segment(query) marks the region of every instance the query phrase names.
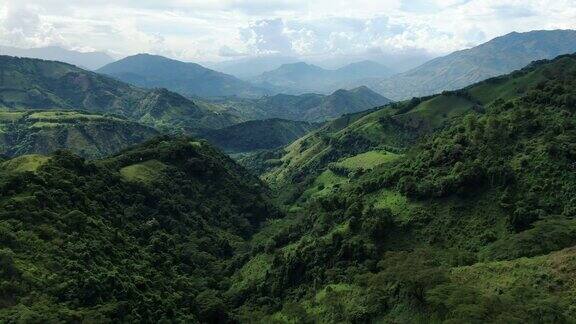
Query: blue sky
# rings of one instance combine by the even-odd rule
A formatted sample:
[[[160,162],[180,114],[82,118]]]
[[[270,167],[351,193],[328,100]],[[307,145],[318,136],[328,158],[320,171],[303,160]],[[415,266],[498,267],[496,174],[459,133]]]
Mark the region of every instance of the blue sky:
[[[0,0],[0,45],[27,47],[57,45],[72,49],[108,51],[119,57],[141,52],[148,52],[190,61],[216,61],[247,56],[277,54],[307,58],[319,58],[379,51],[387,52],[424,51],[437,55],[473,46],[508,32],[538,29],[576,29],[576,0],[511,0],[507,1],[485,0],[451,0],[437,1],[415,0],[371,0],[306,0],[169,0],[163,1],[141,0],[92,1],[86,0]]]

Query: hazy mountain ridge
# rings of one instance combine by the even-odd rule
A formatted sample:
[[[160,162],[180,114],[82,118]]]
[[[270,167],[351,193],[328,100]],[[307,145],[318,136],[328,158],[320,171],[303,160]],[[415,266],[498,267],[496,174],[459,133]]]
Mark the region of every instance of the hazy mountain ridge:
[[[312,64],[300,62],[289,64],[285,64],[274,70],[265,72],[258,76],[251,79],[254,84],[272,91],[293,94],[300,94],[312,92],[319,93],[330,93],[356,80],[373,77],[386,77],[394,74],[390,69],[378,63],[370,61],[361,61],[344,66],[334,70],[328,70]]]
[[[186,96],[215,97],[227,96],[258,97],[269,93],[233,76],[212,70],[195,63],[187,63],[156,55],[144,54],[137,54],[109,64],[99,69],[98,72],[141,87],[152,88],[162,87]]]
[[[338,90],[329,95],[315,94],[311,93],[299,95],[278,94],[257,99],[246,99],[234,98],[218,99],[211,101],[197,100],[200,106],[205,105],[216,111],[221,111],[247,119],[266,119],[275,118],[314,122],[320,122],[338,117],[344,114],[357,112],[388,104],[390,100],[372,91],[365,86],[350,90]]]
[[[63,48],[55,46],[32,48],[27,49],[7,46],[0,46],[0,55],[4,55],[40,59],[65,62],[82,68],[86,68],[91,70],[95,70],[114,61],[114,59],[107,54],[102,52],[81,52],[63,49]]]
[[[364,85],[393,100],[401,100],[433,94],[448,90],[455,90],[483,80],[492,77],[508,73],[521,68],[535,60],[550,59],[563,54],[570,54],[576,52],[576,31],[570,30],[553,30],[551,31],[533,31],[525,33],[512,33],[502,36],[470,49],[455,52],[446,56],[434,59],[410,71],[384,79],[368,79],[352,83],[350,87]]]

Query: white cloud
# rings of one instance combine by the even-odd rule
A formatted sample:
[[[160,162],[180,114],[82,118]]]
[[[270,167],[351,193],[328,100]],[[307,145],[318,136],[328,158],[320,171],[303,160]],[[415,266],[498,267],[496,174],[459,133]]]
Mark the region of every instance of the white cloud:
[[[104,50],[121,55],[127,55],[139,52],[150,52],[186,60],[214,60],[246,54],[258,55],[272,53],[313,57],[347,55],[378,50],[386,52],[394,51],[421,50],[439,54],[476,45],[489,39],[513,31],[526,31],[534,29],[576,28],[576,0],[355,0],[232,0],[118,0],[113,2],[101,0],[4,0],[0,4],[0,44],[25,47],[57,45],[69,48]]]

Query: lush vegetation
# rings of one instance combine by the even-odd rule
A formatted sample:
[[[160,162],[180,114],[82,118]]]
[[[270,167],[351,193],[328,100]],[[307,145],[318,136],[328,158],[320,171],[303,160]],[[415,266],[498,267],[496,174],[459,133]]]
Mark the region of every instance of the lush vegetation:
[[[486,82],[457,93],[446,93],[443,97],[458,96],[478,103],[405,151],[402,157],[389,160],[387,153],[380,158],[381,164],[374,166],[368,157],[374,158],[374,153],[363,153],[332,163],[306,189],[301,196],[308,199],[291,212],[304,215],[295,223],[288,223],[265,241],[262,251],[254,256],[265,275],[261,281],[252,283],[251,294],[258,294],[240,305],[238,316],[246,321],[257,315],[262,322],[505,322],[539,322],[570,323],[576,315],[573,305],[576,295],[575,279],[576,255],[573,247],[576,243],[575,198],[576,175],[574,171],[576,132],[576,56],[563,56],[551,62],[539,62],[518,73]],[[518,87],[522,90],[490,92],[497,96],[502,93],[515,95],[492,99],[482,105],[474,93],[491,85],[496,89]],[[334,173],[338,166],[346,166],[350,159],[357,159],[370,166],[361,172]],[[441,96],[414,102],[400,114],[417,114],[423,102],[438,101]],[[338,132],[359,127],[354,122]]]
[[[142,322],[175,321],[194,322],[225,321],[230,318],[230,306],[223,292],[233,284],[228,278],[243,262],[242,255],[248,247],[247,242],[265,220],[279,217],[279,212],[267,201],[267,191],[257,179],[249,175],[227,157],[217,152],[204,142],[195,142],[188,138],[176,139],[160,138],[105,160],[89,162],[67,152],[58,152],[48,157],[26,156],[2,163],[0,167],[0,314],[0,322],[104,322],[117,321]]]
[[[454,91],[389,105],[383,108],[342,116],[281,149],[261,152],[241,160],[278,192],[274,198],[262,182],[206,142],[187,138],[160,138],[102,160],[90,162],[64,151],[48,156],[30,155],[0,162],[0,321],[11,322],[105,321],[162,322],[361,323],[369,322],[400,323],[573,323],[576,310],[576,55],[566,55],[551,61],[539,61],[518,72]],[[5,119],[18,119],[18,115],[6,115]]]

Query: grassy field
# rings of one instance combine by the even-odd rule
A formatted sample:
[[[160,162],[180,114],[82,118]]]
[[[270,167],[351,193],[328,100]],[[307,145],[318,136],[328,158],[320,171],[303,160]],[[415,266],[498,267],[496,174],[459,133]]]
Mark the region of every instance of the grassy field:
[[[25,155],[12,159],[1,164],[1,167],[4,169],[17,172],[33,172],[37,170],[41,166],[49,160],[49,157],[41,155],[35,154]]]
[[[130,165],[119,170],[123,178],[128,181],[149,183],[160,177],[162,172],[166,167],[166,165],[159,161],[155,160],[150,160],[141,163]]]
[[[397,159],[401,155],[393,153],[379,150],[375,150],[359,154],[355,156],[344,159],[337,163],[334,164],[339,167],[343,167],[351,170],[366,169],[371,169],[379,165],[393,161]]]

